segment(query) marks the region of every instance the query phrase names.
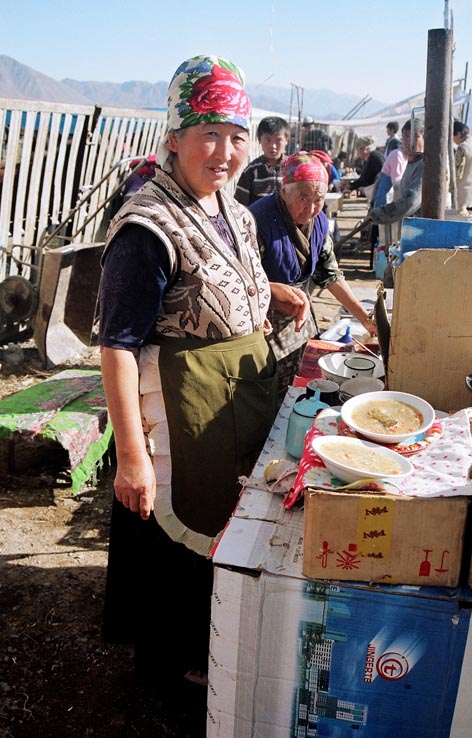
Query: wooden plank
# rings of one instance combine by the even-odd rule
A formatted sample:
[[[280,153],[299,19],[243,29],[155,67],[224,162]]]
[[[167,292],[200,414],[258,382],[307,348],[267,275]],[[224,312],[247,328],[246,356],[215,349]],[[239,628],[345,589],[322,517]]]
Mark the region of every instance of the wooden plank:
[[[14,244],[20,244],[23,240],[23,229],[24,219],[23,215],[29,172],[29,165],[31,160],[36,118],[37,113],[26,113],[26,123],[23,129],[21,145],[21,154],[20,167],[18,175],[16,194],[14,204],[14,210],[12,236]]]
[[[164,134],[166,127],[165,121],[155,121],[153,126],[151,130],[152,134],[147,145],[150,152],[157,154],[158,145],[161,138]]]
[[[154,153],[149,148],[149,138],[151,130],[151,119],[144,119],[139,121],[140,123],[140,135],[133,138],[133,142],[136,138],[136,148],[135,150],[137,153],[142,151],[146,156],[150,153]]]
[[[66,166],[65,186],[63,195],[62,220],[67,216],[68,212],[76,206],[76,202],[74,194],[74,183],[78,154],[85,121],[84,116],[77,116],[73,133],[69,131],[68,150],[68,154]],[[72,140],[70,138],[72,134]]]
[[[50,115],[40,115],[39,125],[37,131],[27,197],[26,219],[24,229],[24,244],[31,245],[36,242],[37,216],[40,190],[47,141]]]
[[[19,155],[19,148],[22,112],[16,111],[11,113],[5,157],[5,164],[2,191],[2,196],[0,204],[0,281],[4,279],[6,275],[6,257],[10,239],[10,233],[11,217],[13,202],[13,195],[15,182],[16,166]]]
[[[42,184],[37,230],[38,236],[37,243],[39,243],[43,234],[45,233],[50,223],[50,203],[58,142],[61,116],[57,114],[52,114],[51,119],[47,147],[46,159]]]
[[[81,113],[85,115],[91,115],[95,109],[93,105],[88,106],[71,103],[58,103],[33,100],[16,99],[4,98],[0,97],[0,107],[12,111],[17,111],[21,112],[28,111],[35,111],[40,112],[44,111],[53,113],[54,112],[62,114],[66,113],[75,114]]]
[[[398,269],[395,280],[388,371],[388,389],[407,392],[423,397],[437,410],[455,411],[472,405],[470,394],[465,385],[465,378],[472,370],[472,292],[471,288],[472,260],[472,251],[461,249],[424,249],[414,253]]]

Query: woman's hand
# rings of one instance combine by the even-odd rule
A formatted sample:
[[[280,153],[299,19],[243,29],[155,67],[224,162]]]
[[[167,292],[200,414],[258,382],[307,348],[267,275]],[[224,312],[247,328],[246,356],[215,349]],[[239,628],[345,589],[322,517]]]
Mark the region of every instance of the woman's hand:
[[[309,310],[309,302],[305,293],[300,289],[281,283],[276,283],[270,282],[271,292],[271,300],[270,307],[294,319],[295,321],[295,331],[299,332],[307,318]]]
[[[377,329],[374,322],[363,306],[356,297],[347,283],[344,278],[330,284],[327,288],[330,292],[348,311],[355,319],[359,321],[368,332],[372,335],[377,335]]]
[[[115,493],[119,501],[133,512],[139,513],[143,519],[148,519],[153,508],[156,494],[156,481],[151,459],[146,452],[136,458],[119,459],[114,483]]]
[[[138,371],[135,355],[130,351],[101,347],[102,376],[107,400],[107,404],[113,427],[118,464],[114,487],[117,498],[123,505],[132,511],[140,514],[143,519],[149,518],[156,494],[156,485],[152,462],[147,452],[145,438],[143,432],[139,402]]]
[[[364,318],[366,319],[360,319],[360,321],[365,329],[368,331],[371,336],[377,336],[377,328],[375,323],[372,318],[368,317]]]

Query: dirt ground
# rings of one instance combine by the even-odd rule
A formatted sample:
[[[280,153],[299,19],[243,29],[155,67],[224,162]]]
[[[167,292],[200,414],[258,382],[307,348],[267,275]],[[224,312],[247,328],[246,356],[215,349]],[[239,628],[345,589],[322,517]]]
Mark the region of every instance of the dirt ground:
[[[205,738],[205,691],[189,684],[188,693],[165,697],[135,684],[133,674],[133,656],[128,646],[107,644],[103,641],[101,629],[110,509],[113,491],[114,461],[111,453],[96,481],[92,482],[75,498],[71,493],[66,472],[55,468],[32,470],[27,475],[0,475],[0,738],[168,738]],[[43,368],[34,344],[31,340],[21,344],[0,348],[0,397],[11,394],[68,367],[61,366],[48,373]],[[347,247],[341,264],[353,289],[373,285],[366,245]],[[320,329],[327,328],[340,306],[324,291],[315,301]],[[85,356],[81,366],[99,367],[99,356],[95,347]],[[347,211],[343,228],[353,227],[348,217],[356,219],[357,213]]]

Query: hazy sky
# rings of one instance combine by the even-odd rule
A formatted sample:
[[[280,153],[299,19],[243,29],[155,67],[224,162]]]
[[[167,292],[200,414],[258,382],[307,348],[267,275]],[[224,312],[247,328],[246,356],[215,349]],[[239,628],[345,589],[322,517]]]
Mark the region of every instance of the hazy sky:
[[[429,29],[444,27],[444,0],[276,0],[180,0],[78,0],[74,2],[59,0],[0,0],[2,30],[0,52],[57,80],[67,77],[79,80],[123,82],[129,80],[168,81],[182,60],[200,53],[213,53],[227,58],[244,68],[249,83],[288,86],[292,83],[308,89],[326,89],[394,102],[424,90]],[[472,0],[450,0],[449,7],[453,14],[455,47],[454,78],[462,78],[472,45]]]

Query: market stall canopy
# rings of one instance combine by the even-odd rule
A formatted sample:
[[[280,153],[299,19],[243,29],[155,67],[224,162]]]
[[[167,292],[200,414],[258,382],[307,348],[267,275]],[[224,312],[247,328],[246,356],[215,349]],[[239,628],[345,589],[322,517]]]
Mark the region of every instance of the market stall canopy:
[[[342,132],[352,129],[362,135],[370,135],[374,137],[376,145],[383,145],[386,137],[386,126],[389,121],[395,120],[401,125],[410,118],[413,109],[418,116],[424,115],[424,105],[425,93],[421,92],[380,110],[374,116],[335,120],[316,120],[314,124],[329,126],[330,130]],[[454,82],[453,104],[454,114],[458,118],[462,106],[469,104],[472,96],[470,92],[466,93],[459,82]]]

